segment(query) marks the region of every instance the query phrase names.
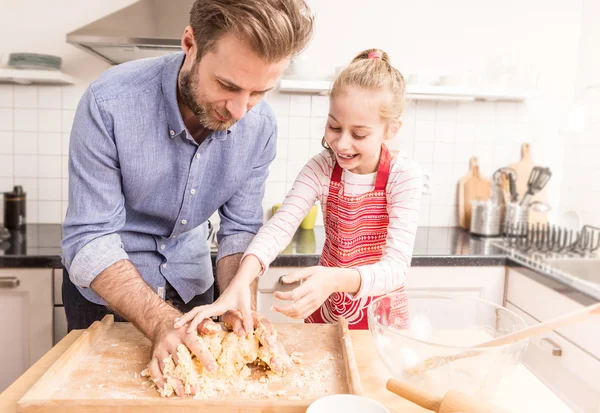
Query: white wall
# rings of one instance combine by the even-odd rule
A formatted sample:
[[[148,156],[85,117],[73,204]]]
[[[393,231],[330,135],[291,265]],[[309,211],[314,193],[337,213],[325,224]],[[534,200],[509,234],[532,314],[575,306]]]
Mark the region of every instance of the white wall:
[[[582,222],[600,227],[600,67],[600,27],[598,23],[600,19],[600,3],[596,0],[584,0],[580,45],[579,49],[575,101],[584,107],[586,115],[584,133],[565,133],[565,161],[564,165],[565,175],[562,185],[562,191],[565,195],[561,208],[563,212],[570,210],[578,212]],[[599,85],[594,90],[585,90],[592,85]]]
[[[518,160],[520,142],[532,142],[534,161],[551,166],[555,174],[550,190],[554,206],[558,206],[562,163],[562,137],[557,133],[566,104],[572,97],[579,56],[579,42],[582,25],[582,0],[573,2],[530,0],[521,3],[514,0],[499,2],[472,0],[441,1],[373,0],[367,3],[356,0],[313,0],[309,2],[317,15],[315,39],[299,60],[309,61],[312,73],[304,72],[305,77],[330,77],[335,67],[345,64],[358,52],[368,47],[378,47],[387,51],[396,65],[404,74],[419,73],[421,79],[447,74],[461,75],[465,83],[482,86],[536,87],[541,95],[522,104],[504,103],[442,103],[420,102],[409,105],[397,144],[420,162],[433,181],[432,195],[423,197],[421,225],[454,225],[456,207],[455,184],[466,171],[469,156],[478,155],[485,174],[491,174],[496,168]],[[80,80],[77,87],[53,88],[30,86],[0,87],[0,191],[22,182],[30,197],[29,222],[59,222],[66,207],[66,159],[70,121],[78,97],[87,83],[108,67],[106,63],[65,43],[66,33],[112,11],[131,4],[133,0],[88,1],[62,0],[53,2],[0,0],[0,52],[27,51],[56,54],[62,56],[64,71]],[[281,201],[298,171],[310,156],[318,151],[327,112],[327,98],[282,94],[275,92],[268,97],[275,109],[280,125],[279,152],[268,181],[265,208]],[[60,134],[60,154],[56,145],[48,145],[46,133]],[[36,116],[36,123],[27,122],[27,113]],[[50,120],[52,113],[60,117],[60,122]],[[61,166],[60,177],[56,169],[57,159]],[[62,195],[54,195],[59,186]]]
[[[57,55],[63,58],[62,70],[77,79],[77,85],[65,87],[0,85],[0,192],[10,190],[13,185],[22,185],[27,193],[27,218],[29,222],[57,223],[62,222],[68,201],[68,180],[67,169],[68,139],[75,108],[84,89],[100,73],[108,68],[108,64],[67,43],[65,39],[67,33],[97,18],[131,4],[135,0],[114,0],[92,1],[60,0],[49,2],[40,0],[30,1],[0,0],[0,55],[12,52],[31,52]],[[0,212],[4,206],[0,202]]]

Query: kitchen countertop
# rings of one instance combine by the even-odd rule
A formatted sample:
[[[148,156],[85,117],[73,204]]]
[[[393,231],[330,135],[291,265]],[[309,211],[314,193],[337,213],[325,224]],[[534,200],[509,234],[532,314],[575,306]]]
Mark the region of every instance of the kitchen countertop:
[[[415,243],[412,266],[488,266],[505,265],[507,261],[506,254],[500,249],[492,245],[489,239],[472,237],[463,229],[451,227],[445,228],[422,227],[418,229]],[[62,268],[60,255],[61,251],[60,246],[62,231],[60,224],[28,224],[25,232],[11,231],[11,237],[0,244],[0,267],[39,267]],[[289,246],[278,256],[271,266],[308,266],[317,265],[324,241],[325,235],[323,227],[318,226],[313,230],[298,230]],[[213,260],[217,251],[212,251]]]
[[[573,413],[570,409],[548,388],[528,370],[523,365],[519,365],[506,380],[501,383],[497,391],[498,405],[514,413],[544,412],[549,413]],[[377,354],[369,330],[352,330],[351,336],[363,390],[363,395],[381,402],[393,413],[424,413],[429,412],[385,390],[385,382],[390,375]],[[75,330],[70,333],[0,395],[0,413],[17,413],[16,404],[21,398],[46,371],[73,343],[85,330]]]
[[[600,300],[598,293],[600,286],[593,286],[582,284],[576,275],[561,274],[558,276],[547,268],[529,265],[494,244],[498,239],[471,236],[467,231],[456,227],[420,227],[417,231],[411,267],[450,266],[466,267],[483,266],[508,266],[521,268],[542,284],[585,305],[592,298],[593,302]],[[24,232],[11,231],[11,238],[0,242],[0,268],[62,268],[60,243],[62,236],[62,226],[58,224],[29,224]],[[317,265],[325,238],[324,227],[317,226],[312,230],[298,230],[291,242],[270,266],[276,267],[303,267]],[[213,250],[211,254],[214,262],[217,250]]]

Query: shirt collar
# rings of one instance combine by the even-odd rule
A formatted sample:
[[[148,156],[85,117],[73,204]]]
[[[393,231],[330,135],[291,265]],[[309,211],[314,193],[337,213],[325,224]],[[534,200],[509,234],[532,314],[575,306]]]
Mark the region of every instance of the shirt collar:
[[[162,92],[164,97],[166,112],[169,134],[171,138],[178,136],[185,130],[185,126],[177,101],[177,84],[179,71],[183,63],[185,55],[183,52],[175,54],[174,58],[167,62],[163,70],[162,77]],[[226,131],[214,131],[206,138],[209,139],[223,140],[236,131],[237,125],[236,123]]]

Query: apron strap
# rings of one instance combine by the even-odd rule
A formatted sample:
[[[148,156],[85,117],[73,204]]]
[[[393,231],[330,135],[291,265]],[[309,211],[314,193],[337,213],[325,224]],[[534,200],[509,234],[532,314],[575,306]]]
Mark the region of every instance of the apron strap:
[[[330,180],[332,181],[330,182],[341,182],[342,171],[343,171],[339,164],[338,165],[337,161],[334,161],[334,166]]]
[[[391,161],[391,157],[386,145],[384,143],[381,147],[380,161],[379,163],[375,186],[375,191],[381,190],[385,190],[388,181],[390,169]]]

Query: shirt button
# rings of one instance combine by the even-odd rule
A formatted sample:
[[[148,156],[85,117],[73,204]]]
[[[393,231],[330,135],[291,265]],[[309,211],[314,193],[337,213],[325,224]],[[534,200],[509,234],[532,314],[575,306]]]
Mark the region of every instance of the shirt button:
[[[167,247],[163,244],[163,245],[160,246],[160,249],[163,250]]]
[[[165,264],[164,262],[162,265],[163,268],[166,268],[167,266],[166,262]]]
[[[175,131],[174,130],[170,130],[170,132],[169,130],[170,136],[174,136],[175,135]]]
[[[196,192],[196,190],[195,189],[191,189],[190,192],[193,196]]]
[[[186,219],[182,219],[181,222],[181,224],[186,225],[187,224],[187,220]]]
[[[196,159],[199,159],[200,158],[200,154],[196,154]]]

